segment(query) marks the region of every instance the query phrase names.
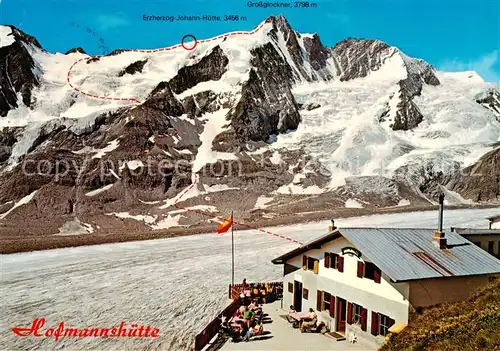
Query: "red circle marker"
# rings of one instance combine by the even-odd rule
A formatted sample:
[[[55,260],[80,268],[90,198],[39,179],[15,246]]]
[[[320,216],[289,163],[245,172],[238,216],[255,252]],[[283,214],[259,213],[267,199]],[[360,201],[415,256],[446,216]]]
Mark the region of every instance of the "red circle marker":
[[[190,34],[186,35],[182,38],[181,44],[184,49],[189,51],[194,49],[197,46],[198,42],[195,36]],[[194,40],[194,45],[191,47],[187,47],[185,44],[185,40],[191,38]]]

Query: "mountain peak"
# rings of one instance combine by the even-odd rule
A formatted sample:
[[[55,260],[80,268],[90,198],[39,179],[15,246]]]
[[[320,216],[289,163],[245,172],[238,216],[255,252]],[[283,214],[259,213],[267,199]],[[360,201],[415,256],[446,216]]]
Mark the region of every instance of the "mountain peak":
[[[27,34],[13,25],[0,25],[0,47],[5,46],[1,44],[4,39],[9,39],[9,46],[15,42],[20,41],[35,46],[40,49],[44,49],[42,47],[36,38],[32,36]],[[15,39],[13,42],[11,38]]]

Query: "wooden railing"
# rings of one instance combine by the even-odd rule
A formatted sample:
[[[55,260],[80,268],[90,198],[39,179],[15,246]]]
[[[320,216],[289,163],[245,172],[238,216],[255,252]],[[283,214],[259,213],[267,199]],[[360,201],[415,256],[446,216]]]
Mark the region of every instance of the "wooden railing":
[[[200,351],[216,336],[220,329],[222,318],[223,316],[228,319],[235,314],[237,310],[241,305],[240,295],[242,291],[242,284],[237,284],[231,285],[228,286],[228,295],[232,302],[209,323],[195,338],[195,351]],[[283,282],[271,282],[267,283],[275,289],[282,291],[283,286]],[[248,283],[248,287],[252,288],[258,284],[264,285],[266,283]]]
[[[229,319],[237,310],[240,306],[240,299],[235,299],[213,320],[196,336],[195,341],[195,351],[201,351],[210,341],[218,332],[220,328],[223,316]]]

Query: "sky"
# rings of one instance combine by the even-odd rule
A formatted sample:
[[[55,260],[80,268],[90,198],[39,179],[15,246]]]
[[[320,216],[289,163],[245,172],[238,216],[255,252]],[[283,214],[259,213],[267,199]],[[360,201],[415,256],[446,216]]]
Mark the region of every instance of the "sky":
[[[64,52],[75,47],[82,47],[89,54],[98,55],[120,48],[150,49],[178,44],[183,36],[190,34],[201,40],[233,30],[251,30],[268,16],[283,14],[295,30],[302,33],[318,33],[323,43],[329,47],[346,37],[375,38],[397,47],[410,56],[424,59],[438,69],[448,71],[475,70],[487,81],[500,83],[500,0],[310,0],[316,3],[317,7],[284,9],[247,7],[248,0],[35,0],[0,0],[0,24],[11,24],[36,37],[44,48],[51,52]],[[143,15],[237,15],[246,17],[245,21],[209,22],[198,21],[180,22],[159,22],[143,21]],[[295,0],[268,0],[272,2],[291,2]]]

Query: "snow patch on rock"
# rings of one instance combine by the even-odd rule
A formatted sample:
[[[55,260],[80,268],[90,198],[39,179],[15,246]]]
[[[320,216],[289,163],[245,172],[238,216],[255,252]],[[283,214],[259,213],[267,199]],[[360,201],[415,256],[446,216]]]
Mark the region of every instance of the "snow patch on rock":
[[[257,199],[254,209],[264,209],[268,207],[268,205],[266,205],[274,199],[273,197],[259,196]]]
[[[63,226],[59,228],[59,233],[53,235],[66,236],[88,234],[95,232],[92,226],[92,225],[85,223],[81,222],[76,216],[75,219],[71,221],[67,221]]]
[[[15,41],[11,28],[7,26],[0,26],[0,48],[3,47],[8,46],[14,43]]]
[[[142,221],[148,224],[154,223],[158,217],[157,215],[153,216],[145,215],[131,215],[130,213],[126,212],[121,212],[117,213],[115,212],[113,213],[107,213],[105,214],[111,216],[113,215],[119,218],[126,219],[132,219],[138,221]]]
[[[86,193],[85,195],[90,197],[95,196],[106,191],[110,189],[114,184],[109,184],[100,188]]]
[[[2,214],[0,214],[0,220],[4,219],[6,217],[13,211],[17,208],[30,202],[33,198],[37,191],[38,190],[36,190],[24,197],[14,204],[15,205],[6,212]]]
[[[307,194],[319,194],[324,193],[322,189],[315,185],[304,188],[295,184],[291,183],[291,184],[280,186],[276,191],[276,193],[281,194],[298,194],[302,195]]]
[[[181,226],[179,222],[182,216],[181,215],[173,216],[169,214],[168,217],[163,219],[159,221],[155,224],[149,226],[154,230],[167,229],[172,227]]]
[[[345,201],[345,207],[348,208],[363,208],[363,205],[361,203],[354,199],[349,199]]]

